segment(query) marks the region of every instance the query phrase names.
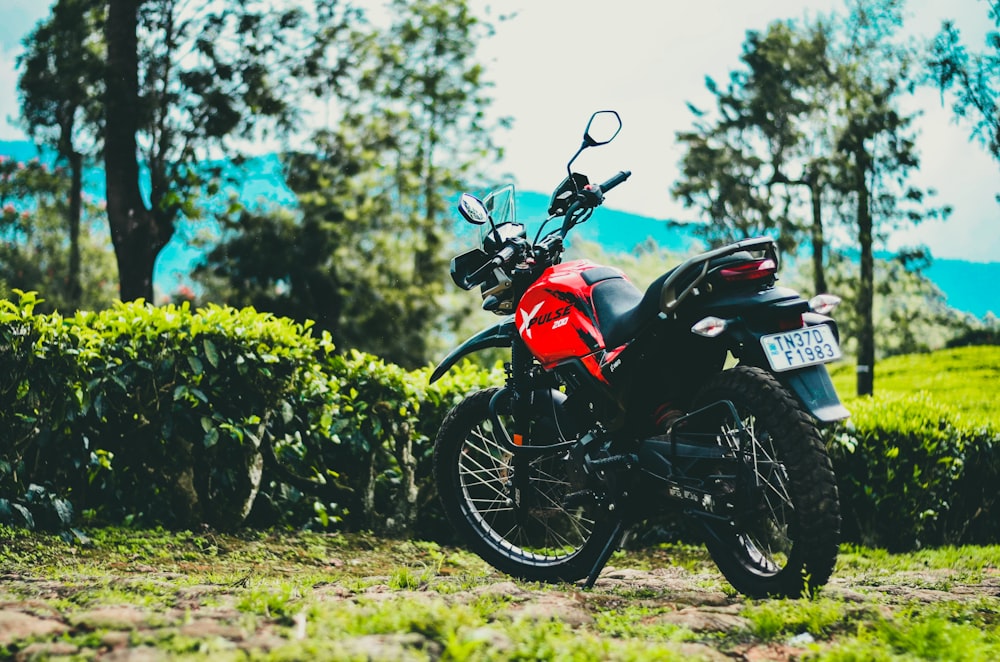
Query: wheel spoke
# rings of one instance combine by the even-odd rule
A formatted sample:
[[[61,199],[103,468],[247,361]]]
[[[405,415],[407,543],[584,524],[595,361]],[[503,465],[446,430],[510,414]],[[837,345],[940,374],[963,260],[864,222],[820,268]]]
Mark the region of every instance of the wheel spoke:
[[[519,507],[514,505],[507,483],[513,480],[515,471],[510,453],[498,444],[484,422],[470,430],[461,454],[459,473],[466,501],[481,526],[501,549],[514,556],[526,556],[536,561],[557,561],[579,549],[589,537],[596,522],[582,515],[582,509],[569,513],[561,504],[562,495],[570,491],[568,482],[560,476],[563,461],[558,457],[534,458],[525,469],[529,474],[530,495],[526,495],[521,514],[517,514]]]

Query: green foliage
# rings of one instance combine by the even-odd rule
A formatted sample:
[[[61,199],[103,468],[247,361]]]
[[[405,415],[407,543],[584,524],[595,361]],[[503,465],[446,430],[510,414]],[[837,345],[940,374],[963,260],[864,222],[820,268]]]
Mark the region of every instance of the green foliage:
[[[1000,320],[989,312],[984,319],[971,321],[945,344],[949,348],[979,345],[1000,345]]]
[[[451,535],[439,509],[431,477],[432,441],[446,413],[468,393],[504,381],[501,367],[487,372],[467,361],[430,386],[427,368],[411,372],[367,353],[337,353],[328,335],[314,336],[310,327],[251,310],[211,306],[193,311],[186,305],[155,308],[139,302],[70,317],[36,314],[37,295],[0,302],[0,423],[7,434],[0,455],[0,523],[64,529],[75,519],[188,526],[204,522],[221,529],[248,524],[358,530],[442,540]],[[829,431],[829,443],[840,485],[846,540],[898,550],[944,544],[994,542],[1000,525],[1000,500],[991,488],[1000,480],[1000,416],[990,388],[1000,364],[997,347],[978,346],[918,356],[894,357],[882,363],[880,397],[847,400],[854,417]],[[849,365],[833,371],[838,387],[851,376]]]
[[[6,369],[0,379],[2,428],[14,431],[0,461],[0,491],[15,498],[36,483],[66,495],[79,510],[112,520],[159,522],[175,526],[189,526],[203,521],[222,529],[240,525],[257,491],[262,461],[260,448],[267,423],[279,409],[282,397],[296,389],[301,370],[324,341],[310,337],[304,327],[252,311],[210,307],[194,313],[187,306],[154,308],[143,303],[122,304],[100,313],[82,313],[66,318],[33,314],[34,294],[23,294],[19,303],[0,301],[0,355]]]
[[[997,426],[1000,421],[1000,401],[995,396],[994,385],[1000,377],[1000,346],[972,346],[925,353],[889,357],[879,362],[876,369],[875,380],[877,393],[895,397],[909,395],[923,391],[931,394],[933,400],[958,415],[961,425],[969,427]],[[851,393],[855,370],[855,364],[844,361],[833,365],[830,373],[839,394]],[[848,398],[848,407],[853,406],[854,398]]]
[[[503,381],[502,370],[485,371],[467,361],[434,384],[428,385],[429,369],[407,371],[372,355],[352,352],[347,355],[328,353],[316,361],[311,378],[303,381],[305,387],[289,397],[283,406],[284,416],[277,420],[273,432],[278,463],[311,482],[307,483],[278,476],[261,491],[264,499],[255,522],[270,525],[296,511],[300,519],[316,513],[311,526],[322,528],[335,524],[351,530],[368,530],[397,535],[417,533],[421,538],[438,538],[450,535],[436,501],[436,492],[431,479],[432,442],[447,412],[468,393]]]
[[[958,26],[952,21],[943,21],[941,29],[935,39],[927,56],[928,76],[943,94],[950,91],[954,116],[971,125],[972,136],[980,141],[996,159],[1000,162],[1000,113],[998,81],[1000,81],[1000,33],[996,30],[988,32],[984,49],[980,52],[972,51],[963,43]],[[994,1],[987,4],[987,14],[994,28],[1000,29],[1000,6]]]
[[[284,155],[288,187],[297,195],[297,213],[263,212],[221,219],[227,234],[196,273],[212,300],[251,306],[301,321],[313,319],[319,329],[329,331],[337,347],[368,352],[411,369],[429,362],[431,337],[452,325],[441,304],[447,279],[446,247],[450,234],[446,200],[489,163],[497,153],[483,118],[491,100],[485,93],[488,84],[475,57],[477,42],[491,30],[470,9],[467,0],[423,0],[392,3],[390,24],[379,27],[360,22],[342,41],[352,60],[351,71],[329,71],[344,112],[328,129],[318,131],[301,151]]]
[[[467,365],[428,388],[428,370],[410,372],[368,354],[337,355],[328,336],[314,337],[309,327],[252,310],[212,306],[193,311],[186,305],[157,308],[138,302],[69,317],[35,314],[36,295],[27,292],[18,302],[0,301],[0,425],[8,434],[0,458],[0,522],[65,528],[65,504],[89,519],[188,526],[204,522],[222,530],[239,526],[257,504],[252,522],[369,529],[402,534],[425,522],[428,534],[441,524],[430,479],[430,442],[448,409],[466,393],[503,378]]]
[[[715,99],[718,119],[713,119],[700,109],[690,106],[696,118],[694,130],[678,133],[678,140],[687,147],[681,163],[681,176],[670,192],[687,207],[695,208],[708,222],[696,230],[712,246],[767,233],[775,235],[783,251],[796,252],[810,223],[808,207],[797,194],[797,187],[825,187],[827,177],[819,175],[831,158],[829,141],[823,135],[830,121],[825,113],[830,104],[830,67],[826,33],[816,28],[798,29],[792,23],[774,22],[763,33],[748,31],[740,59],[743,68],[730,74],[727,86],[708,78],[706,86]],[[801,171],[800,181],[789,181]]]
[[[84,211],[78,230],[77,247],[79,264],[75,284],[72,269],[74,248],[67,241],[66,208],[71,186],[68,172],[62,167],[50,168],[36,159],[23,163],[0,156],[0,296],[10,296],[13,289],[39,291],[45,300],[36,303],[40,311],[60,310],[71,313],[79,307],[92,310],[108,307],[114,299],[116,277],[109,232],[98,225],[100,210],[96,204],[85,197],[82,201]],[[73,296],[74,287],[79,287],[79,295]]]
[[[995,541],[1000,517],[1000,502],[993,488],[1000,479],[1000,413],[992,389],[1000,364],[1000,352],[994,347],[972,347],[929,354],[894,357],[881,363],[876,378],[877,396],[846,401],[853,418],[830,431],[830,447],[839,484],[846,540],[898,549],[957,543],[983,543]],[[840,366],[833,374],[839,390],[850,376],[850,366]]]

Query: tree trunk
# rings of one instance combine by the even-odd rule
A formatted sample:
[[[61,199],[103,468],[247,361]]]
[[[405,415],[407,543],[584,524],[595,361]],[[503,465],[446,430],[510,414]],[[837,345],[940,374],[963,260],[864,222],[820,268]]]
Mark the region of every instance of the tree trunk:
[[[69,203],[69,216],[68,220],[70,241],[67,283],[67,301],[71,310],[79,310],[82,298],[81,267],[81,260],[79,239],[82,210],[82,155],[71,148],[68,154],[71,173],[71,187]]]
[[[172,235],[173,229],[170,223],[160,222],[145,205],[140,194],[136,135],[138,128],[139,103],[137,33],[139,0],[110,0],[106,25],[107,57],[106,90],[106,122],[104,151],[107,192],[107,212],[119,270],[120,297],[124,302],[139,299],[153,300],[153,272],[156,256]]]
[[[875,355],[875,346],[873,312],[874,282],[873,227],[867,178],[870,158],[862,144],[856,151],[856,175],[857,207],[860,253],[860,281],[856,309],[860,325],[858,344],[857,375],[857,394],[860,396],[873,394]]]
[[[809,187],[812,207],[812,221],[811,232],[812,254],[814,286],[814,294],[822,294],[828,292],[824,267],[825,239],[822,221],[822,188],[817,175],[813,173],[810,177]]]

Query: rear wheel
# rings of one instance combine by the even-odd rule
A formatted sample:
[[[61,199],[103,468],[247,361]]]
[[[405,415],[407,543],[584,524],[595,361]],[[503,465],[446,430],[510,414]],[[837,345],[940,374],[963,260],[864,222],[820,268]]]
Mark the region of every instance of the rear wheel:
[[[708,522],[708,549],[723,574],[738,591],[752,597],[779,596],[797,597],[817,590],[827,582],[833,570],[838,550],[840,520],[838,494],[833,470],[815,422],[771,374],[756,367],[739,367],[720,373],[707,384],[696,399],[699,407],[719,401],[730,401],[739,419],[734,419],[728,408],[719,407],[715,418],[721,438],[731,445],[737,458],[734,469],[719,477],[733,507],[733,523]]]
[[[518,457],[499,441],[505,432],[494,428],[488,405],[498,389],[488,389],[473,394],[456,406],[447,416],[435,442],[434,459],[435,479],[443,506],[449,520],[476,553],[499,570],[516,577],[533,581],[575,581],[588,575],[613,535],[614,524],[598,518],[594,505],[579,506],[568,503],[565,497],[581,488],[570,478],[571,468],[565,450],[549,454]],[[509,426],[509,418],[501,415],[501,424]]]

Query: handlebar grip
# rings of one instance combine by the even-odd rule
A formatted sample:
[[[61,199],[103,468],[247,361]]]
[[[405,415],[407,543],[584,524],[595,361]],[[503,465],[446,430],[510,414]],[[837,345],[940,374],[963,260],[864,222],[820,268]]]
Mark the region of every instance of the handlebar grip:
[[[621,171],[600,185],[600,189],[604,192],[608,191],[627,180],[632,175],[631,171]]]
[[[463,281],[471,287],[476,284],[482,276],[495,268],[503,265],[513,257],[516,253],[515,247],[508,245],[502,248],[500,252],[487,262],[466,277]]]

